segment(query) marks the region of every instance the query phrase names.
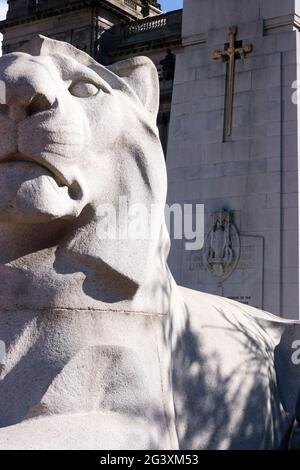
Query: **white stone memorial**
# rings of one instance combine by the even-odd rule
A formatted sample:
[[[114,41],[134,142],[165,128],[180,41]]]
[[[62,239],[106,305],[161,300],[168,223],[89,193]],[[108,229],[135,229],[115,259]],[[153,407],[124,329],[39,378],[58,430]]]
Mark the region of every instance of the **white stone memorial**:
[[[300,385],[299,352],[300,323],[278,319],[272,315],[234,301],[178,287],[174,281],[166,263],[169,245],[164,216],[167,183],[165,163],[156,125],[156,117],[159,99],[157,71],[151,61],[144,57],[127,60],[106,68],[70,45],[38,36],[22,51],[0,57],[0,79],[6,87],[0,108],[0,171],[1,184],[0,213],[0,340],[5,350],[0,369],[0,449],[276,449],[289,446],[300,413],[298,400]],[[100,229],[104,216],[103,206],[118,208],[119,196],[126,196],[130,204],[159,205],[152,220],[152,236],[137,240],[127,237],[106,238]],[[211,271],[229,273],[233,254],[228,250],[225,264],[219,263],[218,240],[222,226],[233,236],[226,213],[215,217],[215,231],[210,238],[215,250],[206,255]],[[126,225],[126,215],[119,209],[118,220]],[[245,270],[250,268],[245,257]]]

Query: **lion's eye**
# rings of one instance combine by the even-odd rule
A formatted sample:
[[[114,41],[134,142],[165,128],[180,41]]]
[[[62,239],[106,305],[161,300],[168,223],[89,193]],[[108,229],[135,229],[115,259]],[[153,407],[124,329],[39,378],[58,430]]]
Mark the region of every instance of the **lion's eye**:
[[[82,81],[74,84],[69,88],[70,93],[74,96],[81,98],[89,98],[89,97],[97,95],[99,91],[99,89],[96,85],[86,82]]]

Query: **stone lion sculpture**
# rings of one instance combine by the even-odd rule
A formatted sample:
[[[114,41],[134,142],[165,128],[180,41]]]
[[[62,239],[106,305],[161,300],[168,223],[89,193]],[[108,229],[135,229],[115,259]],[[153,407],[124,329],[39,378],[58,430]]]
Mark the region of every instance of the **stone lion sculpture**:
[[[156,123],[159,100],[159,87],[156,69],[149,59],[142,57],[126,60],[106,68],[70,45],[40,36],[29,42],[21,52],[0,57],[0,77],[3,94],[0,110],[0,170],[1,191],[0,206],[1,272],[0,293],[0,340],[6,344],[6,355],[0,370],[0,449],[268,449],[288,446],[300,409],[298,401],[300,382],[299,366],[292,360],[293,348],[300,338],[300,323],[287,321],[232,301],[178,287],[171,276],[166,263],[169,245],[164,216],[167,182],[165,165]],[[136,240],[119,237],[112,239],[99,236],[98,226],[103,219],[101,205],[110,204],[117,208],[119,195],[126,195],[129,204],[158,205],[151,224],[154,236]],[[126,224],[126,215],[119,210],[118,219]]]

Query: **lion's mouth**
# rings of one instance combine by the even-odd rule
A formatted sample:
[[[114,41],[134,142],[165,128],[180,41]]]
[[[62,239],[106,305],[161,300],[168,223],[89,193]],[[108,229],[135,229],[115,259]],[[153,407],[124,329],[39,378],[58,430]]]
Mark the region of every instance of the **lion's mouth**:
[[[71,185],[60,171],[50,163],[45,161],[41,162],[33,158],[26,156],[22,155],[19,151],[15,153],[10,155],[0,160],[0,164],[7,164],[12,165],[16,164],[18,165],[22,164],[27,166],[32,165],[33,167],[37,167],[41,168],[46,172],[48,176],[52,177],[58,187],[62,187],[66,186],[70,188]]]
[[[40,160],[26,156],[25,156],[19,152],[17,152],[4,158],[0,159],[0,164],[18,165],[22,164],[28,168],[30,164],[34,168],[38,167],[44,170],[47,176],[51,177],[51,178],[58,188],[67,188],[68,193],[70,198],[74,200],[80,200],[82,197],[82,191],[78,183],[72,179],[68,180],[68,179],[56,166],[49,162],[45,160]]]
[[[78,184],[79,191],[74,191],[73,186],[76,188],[76,182],[72,185],[63,176],[60,171],[46,161],[41,162],[34,159],[25,157],[18,153],[4,158],[0,159],[0,185],[2,190],[0,201],[0,215],[3,216],[5,221],[15,220],[19,222],[27,222],[36,223],[43,222],[59,218],[68,218],[76,216],[79,212],[81,207],[80,188]]]

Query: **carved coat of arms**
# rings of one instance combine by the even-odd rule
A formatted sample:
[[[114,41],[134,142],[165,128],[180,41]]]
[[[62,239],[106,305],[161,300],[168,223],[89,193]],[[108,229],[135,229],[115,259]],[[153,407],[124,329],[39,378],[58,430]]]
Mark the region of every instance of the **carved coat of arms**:
[[[235,268],[239,259],[240,253],[240,238],[237,230],[234,224],[233,225],[231,214],[226,211],[216,211],[212,216],[212,227],[206,237],[203,253],[203,263],[205,267],[212,275],[220,280],[224,280],[231,275]]]

